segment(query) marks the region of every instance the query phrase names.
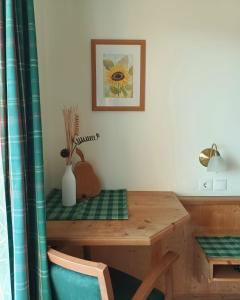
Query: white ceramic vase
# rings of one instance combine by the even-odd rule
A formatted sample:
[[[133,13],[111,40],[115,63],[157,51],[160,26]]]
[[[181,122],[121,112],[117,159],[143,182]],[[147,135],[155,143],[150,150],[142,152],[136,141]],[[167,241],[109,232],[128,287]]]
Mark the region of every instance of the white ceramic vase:
[[[62,204],[65,206],[72,206],[76,204],[76,180],[72,170],[72,165],[66,165],[65,173],[64,174],[62,178]]]

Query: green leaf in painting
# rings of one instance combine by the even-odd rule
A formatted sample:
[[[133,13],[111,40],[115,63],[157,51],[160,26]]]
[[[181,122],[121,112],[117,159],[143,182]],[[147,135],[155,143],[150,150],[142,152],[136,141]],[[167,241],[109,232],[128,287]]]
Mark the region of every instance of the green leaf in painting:
[[[122,88],[121,90],[125,98],[127,97],[127,90],[126,92],[125,88]]]
[[[124,56],[119,60],[117,64],[125,67],[128,67],[128,56],[126,55]]]
[[[129,84],[125,86],[125,89],[129,91],[132,90],[132,85],[129,85]]]
[[[113,86],[110,87],[112,93],[116,95],[119,95],[120,94],[120,90],[117,88]]]
[[[108,70],[110,70],[114,65],[114,63],[110,60],[108,60],[104,59],[103,62],[104,67]]]
[[[133,67],[132,65],[129,69],[128,73],[131,75],[133,75]]]

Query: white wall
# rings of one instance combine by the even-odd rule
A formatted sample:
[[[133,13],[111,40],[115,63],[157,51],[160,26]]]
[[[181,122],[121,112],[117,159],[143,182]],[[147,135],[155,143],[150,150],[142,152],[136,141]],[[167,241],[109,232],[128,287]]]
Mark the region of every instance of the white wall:
[[[61,111],[64,105],[78,104],[80,111],[82,135],[101,133],[101,141],[81,146],[86,158],[93,163],[105,188],[114,188],[125,187],[130,190],[171,190],[184,195],[206,194],[198,191],[198,179],[208,177],[207,170],[198,163],[199,151],[216,142],[223,157],[233,159],[235,169],[226,173],[228,180],[228,191],[222,194],[236,195],[240,193],[240,135],[240,1],[236,0],[120,0],[35,0],[35,9],[38,39],[44,145],[47,190],[60,184],[64,163],[58,152],[65,146],[65,140],[63,122]],[[146,66],[146,112],[91,112],[91,93],[90,42],[91,38],[128,39],[145,39],[147,47]]]

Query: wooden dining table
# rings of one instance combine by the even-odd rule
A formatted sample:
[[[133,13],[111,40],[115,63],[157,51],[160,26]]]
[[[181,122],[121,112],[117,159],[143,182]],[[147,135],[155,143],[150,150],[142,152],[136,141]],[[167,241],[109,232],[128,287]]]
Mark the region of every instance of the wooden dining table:
[[[171,234],[178,228],[187,222],[189,218],[189,214],[183,206],[176,195],[172,192],[150,191],[130,191],[128,194],[128,202],[129,220],[65,220],[47,221],[47,239],[50,244],[69,243],[85,247],[92,246],[151,246],[152,264],[155,264],[162,254],[159,250],[159,244],[163,238]]]

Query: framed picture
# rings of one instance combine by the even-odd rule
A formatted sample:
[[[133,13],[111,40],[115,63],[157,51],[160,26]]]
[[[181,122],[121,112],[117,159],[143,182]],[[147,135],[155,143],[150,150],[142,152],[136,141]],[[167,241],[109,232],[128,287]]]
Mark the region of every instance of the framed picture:
[[[145,56],[146,48],[144,40],[105,40],[93,39],[91,42],[92,77],[92,111],[145,111]]]

